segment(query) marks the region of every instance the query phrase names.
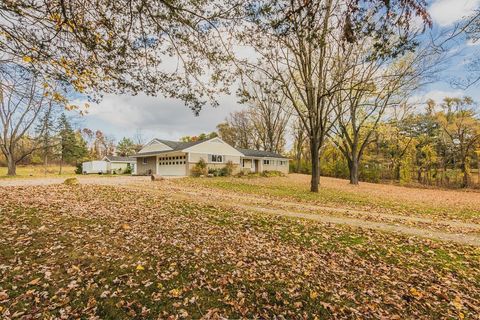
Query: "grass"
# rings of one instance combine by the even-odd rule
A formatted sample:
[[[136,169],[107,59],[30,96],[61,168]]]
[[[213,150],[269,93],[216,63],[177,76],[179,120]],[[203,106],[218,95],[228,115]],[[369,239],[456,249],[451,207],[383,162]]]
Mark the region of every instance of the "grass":
[[[0,166],[0,179],[13,178],[26,178],[26,177],[30,178],[51,177],[66,177],[75,175],[75,166],[64,166],[62,169],[62,175],[59,175],[59,166],[47,166],[47,172],[45,175],[45,167],[41,165],[28,165],[24,166],[22,165],[18,165],[16,170],[17,176],[7,176],[8,168]]]
[[[95,316],[106,319],[189,317],[266,318],[281,316],[288,318],[354,318],[391,318],[395,316],[402,318],[475,318],[480,297],[480,251],[476,248],[407,237],[393,234],[270,216],[174,200],[170,196],[109,186],[58,186],[0,188],[1,205],[0,244],[0,315],[24,312],[24,316],[84,318]]]
[[[283,178],[219,178],[197,179],[191,178],[177,181],[180,183],[190,185],[201,185],[231,192],[267,196],[282,200],[309,202],[329,206],[337,206],[348,207],[363,210],[374,210],[414,215],[427,215],[436,217],[478,221],[480,217],[480,204],[471,199],[480,198],[480,193],[472,192],[468,194],[456,191],[416,189],[406,187],[368,184],[374,188],[382,188],[386,190],[372,190],[364,192],[362,187],[344,187],[348,184],[345,180],[326,178],[321,179],[326,182],[321,187],[318,193],[309,192],[308,178],[303,177],[301,181],[295,181],[288,177]],[[408,191],[417,194],[418,199],[409,199],[400,194]],[[472,198],[462,202],[459,197],[462,193],[462,198]],[[451,203],[446,202],[444,198],[451,198]],[[423,192],[425,197],[420,197]],[[436,191],[438,195],[433,196]]]

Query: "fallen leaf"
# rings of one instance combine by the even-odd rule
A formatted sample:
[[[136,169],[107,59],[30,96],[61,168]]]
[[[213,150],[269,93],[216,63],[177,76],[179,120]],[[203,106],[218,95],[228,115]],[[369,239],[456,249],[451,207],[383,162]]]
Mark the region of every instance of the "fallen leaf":
[[[419,299],[423,297],[423,295],[420,291],[415,288],[411,288],[410,291],[411,295],[414,296],[414,297]]]
[[[32,280],[27,284],[30,285],[36,285],[40,282],[41,278],[37,278]]]
[[[452,302],[453,306],[458,310],[461,310],[463,306],[461,298],[458,296],[456,296]]]

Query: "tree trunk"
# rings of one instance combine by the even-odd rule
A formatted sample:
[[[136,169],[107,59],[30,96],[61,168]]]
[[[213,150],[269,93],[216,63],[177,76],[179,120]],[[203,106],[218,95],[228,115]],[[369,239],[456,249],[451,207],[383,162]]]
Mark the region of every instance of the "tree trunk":
[[[477,154],[477,176],[478,174],[477,184],[480,185],[480,150]]]
[[[296,157],[296,173],[299,173],[300,172],[301,158],[301,156],[299,152]]]
[[[351,161],[349,166],[350,176],[350,184],[357,185],[359,184],[359,161],[358,157],[355,156],[357,155],[352,155],[352,161]]]
[[[48,158],[47,154],[45,152],[44,159],[44,174],[46,177],[47,173],[48,159]]]
[[[399,181],[401,180],[401,176],[400,174],[401,170],[401,166],[399,161],[398,163],[394,165],[395,176],[395,180]]]
[[[468,186],[469,175],[468,173],[466,161],[462,161],[461,166],[461,170],[463,174],[463,178],[462,187],[465,188]]]
[[[7,160],[8,170],[7,175],[11,176],[15,176],[16,174],[16,163],[13,156],[12,155],[8,155],[6,156]]]
[[[63,161],[63,156],[62,154],[60,161],[59,175],[63,174],[62,173]]]
[[[311,192],[319,192],[320,174],[319,157],[319,153],[318,142],[313,139],[311,139],[310,147],[311,155],[312,166],[311,185]]]

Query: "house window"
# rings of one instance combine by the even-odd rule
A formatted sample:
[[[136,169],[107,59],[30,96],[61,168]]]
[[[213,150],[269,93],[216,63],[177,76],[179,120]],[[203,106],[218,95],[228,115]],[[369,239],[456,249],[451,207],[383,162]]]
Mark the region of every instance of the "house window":
[[[287,164],[287,161],[283,160],[279,160],[278,163],[279,166],[283,166]]]
[[[144,157],[143,160],[143,164],[147,164],[148,163],[148,159]]]
[[[221,155],[210,155],[211,159],[211,162],[222,163],[223,161],[223,156]]]
[[[271,164],[271,160],[263,160],[263,164],[266,165],[270,165]]]

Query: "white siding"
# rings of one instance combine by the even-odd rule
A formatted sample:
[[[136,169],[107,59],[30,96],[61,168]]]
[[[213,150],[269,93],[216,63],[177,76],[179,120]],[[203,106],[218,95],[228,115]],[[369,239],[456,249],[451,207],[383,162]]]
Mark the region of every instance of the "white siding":
[[[224,142],[219,138],[215,138],[198,144],[183,150],[184,152],[188,152],[190,153],[207,155],[204,159],[208,161],[208,154],[215,154],[219,155],[240,157],[244,155],[228,144]]]
[[[215,154],[222,155],[224,159],[222,163],[214,162],[220,164],[225,164],[229,161],[230,161],[234,164],[240,164],[240,156],[224,155],[226,154],[217,153],[211,152],[213,153],[189,153],[189,157],[188,161],[191,163],[196,163],[201,159],[205,160],[205,162],[210,163],[214,163],[209,161],[209,154]]]

